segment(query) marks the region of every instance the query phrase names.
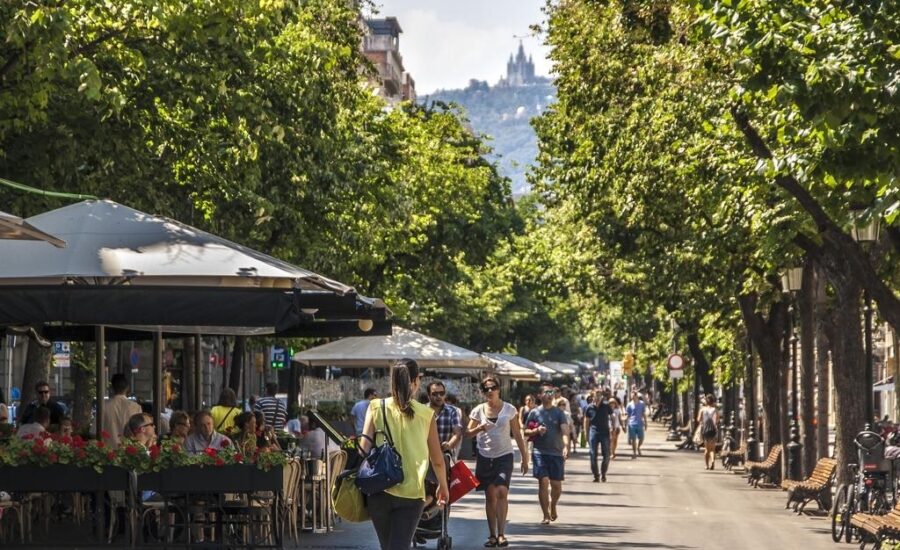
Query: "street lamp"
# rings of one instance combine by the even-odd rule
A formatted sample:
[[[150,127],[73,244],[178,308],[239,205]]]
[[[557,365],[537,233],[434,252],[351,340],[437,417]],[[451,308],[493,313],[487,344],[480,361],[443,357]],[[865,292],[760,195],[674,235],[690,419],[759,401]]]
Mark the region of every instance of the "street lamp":
[[[786,446],[787,451],[788,471],[789,479],[798,480],[802,477],[801,466],[801,453],[802,445],[799,440],[798,408],[798,395],[797,340],[794,319],[794,313],[793,296],[802,289],[802,280],[803,268],[793,267],[785,270],[781,276],[783,290],[790,293],[792,299],[788,309],[789,321],[788,331],[791,348],[791,405],[790,440]]]
[[[680,357],[677,353],[677,333],[680,328],[674,318],[670,318],[670,329],[672,333],[672,351],[669,359],[667,362],[667,368],[670,375],[670,381],[672,385],[671,418],[670,430],[667,437],[667,441],[679,441],[680,437],[678,429],[677,410],[677,383],[678,377],[674,374],[676,370],[680,375],[683,363],[678,363]],[[673,357],[678,368],[674,370],[671,368],[673,365]]]
[[[865,352],[865,378],[866,390],[865,395],[866,423],[871,423],[874,418],[874,403],[873,388],[874,384],[873,365],[872,320],[873,311],[871,299],[868,290],[864,290],[864,330]],[[851,232],[854,240],[860,243],[877,242],[880,235],[880,216],[874,216],[864,223],[864,211],[858,210],[851,213],[854,220]]]

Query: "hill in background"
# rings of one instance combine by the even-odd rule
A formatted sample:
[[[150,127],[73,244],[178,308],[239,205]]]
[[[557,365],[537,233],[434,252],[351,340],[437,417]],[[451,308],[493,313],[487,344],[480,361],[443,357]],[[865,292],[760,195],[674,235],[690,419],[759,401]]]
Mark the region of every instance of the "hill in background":
[[[489,138],[488,144],[494,149],[490,159],[499,165],[501,173],[511,179],[514,195],[520,195],[530,191],[525,176],[528,168],[535,160],[537,153],[537,139],[529,120],[540,114],[555,98],[556,91],[552,82],[546,79],[539,79],[535,83],[519,86],[500,85],[491,87],[487,82],[474,80],[463,90],[441,90],[420,99],[425,103],[436,101],[456,104],[462,107],[474,131]]]

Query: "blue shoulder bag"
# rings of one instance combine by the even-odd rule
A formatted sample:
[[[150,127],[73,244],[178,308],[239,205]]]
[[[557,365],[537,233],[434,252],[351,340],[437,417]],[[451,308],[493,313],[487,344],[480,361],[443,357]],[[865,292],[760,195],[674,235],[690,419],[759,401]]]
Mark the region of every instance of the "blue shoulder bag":
[[[373,448],[361,463],[355,483],[362,493],[370,496],[384,491],[400,483],[404,480],[401,457],[394,447],[389,425],[387,420],[385,399],[381,399],[381,403],[383,423],[385,431],[380,433],[386,438],[381,445]]]

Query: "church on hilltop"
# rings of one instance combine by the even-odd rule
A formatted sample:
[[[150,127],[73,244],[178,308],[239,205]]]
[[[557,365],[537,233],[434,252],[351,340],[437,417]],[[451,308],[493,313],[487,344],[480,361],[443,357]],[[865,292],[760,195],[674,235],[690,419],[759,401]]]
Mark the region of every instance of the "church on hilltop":
[[[504,79],[502,76],[497,86],[501,87],[516,87],[525,86],[533,84],[546,83],[548,79],[541,77],[536,77],[533,59],[531,55],[526,58],[525,52],[521,40],[515,58],[511,53],[507,66],[507,74]]]

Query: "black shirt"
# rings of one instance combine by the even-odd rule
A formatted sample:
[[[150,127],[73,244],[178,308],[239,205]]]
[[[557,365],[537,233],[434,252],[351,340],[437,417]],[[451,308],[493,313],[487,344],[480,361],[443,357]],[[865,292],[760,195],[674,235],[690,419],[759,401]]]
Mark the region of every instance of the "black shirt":
[[[51,399],[44,406],[48,408],[51,414],[50,420],[50,424],[60,424],[62,419],[67,414],[67,410],[63,404]],[[20,415],[19,420],[20,425],[34,422],[34,416],[40,405],[37,401],[31,401],[24,409]]]
[[[589,426],[595,429],[598,433],[608,435],[610,431],[610,417],[612,413],[612,409],[605,401],[599,404],[591,403],[586,409],[584,413],[589,422]]]

